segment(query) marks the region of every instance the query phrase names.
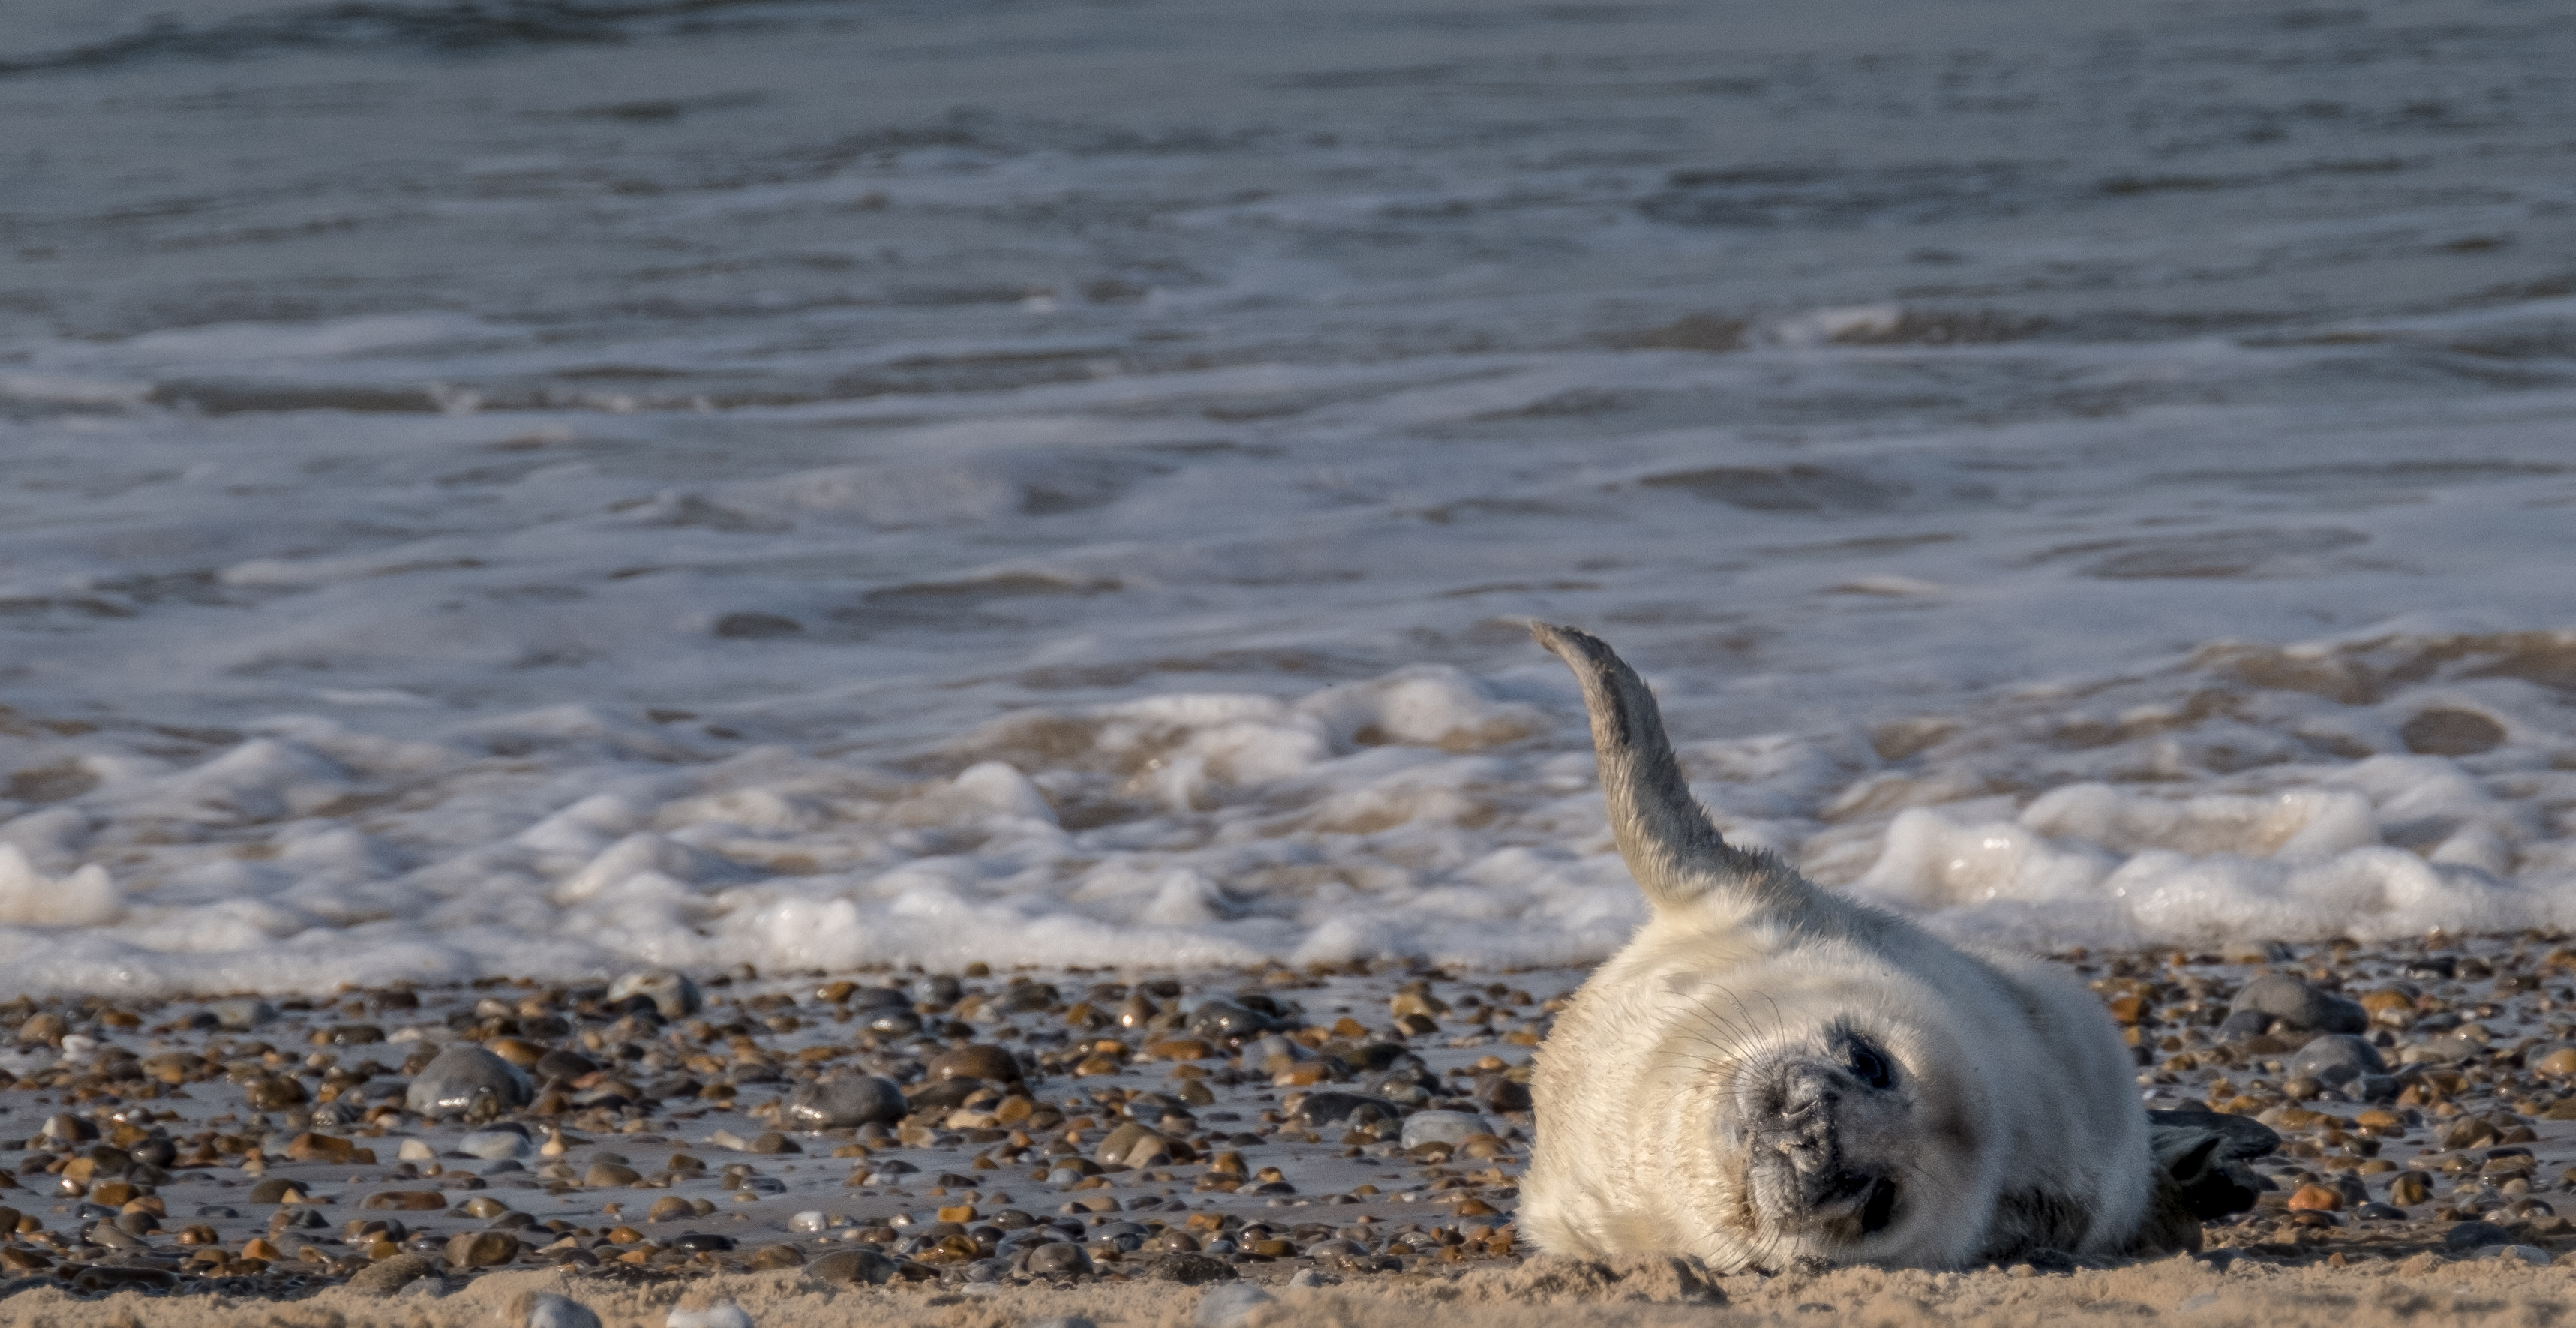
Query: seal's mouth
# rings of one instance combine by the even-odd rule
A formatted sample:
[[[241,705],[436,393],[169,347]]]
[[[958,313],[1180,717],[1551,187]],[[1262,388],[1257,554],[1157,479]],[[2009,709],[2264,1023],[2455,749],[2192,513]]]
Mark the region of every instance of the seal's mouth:
[[[1901,1191],[1889,1176],[1849,1171],[1838,1176],[1810,1196],[1804,1208],[1799,1225],[1853,1241],[1886,1229],[1894,1220]]]

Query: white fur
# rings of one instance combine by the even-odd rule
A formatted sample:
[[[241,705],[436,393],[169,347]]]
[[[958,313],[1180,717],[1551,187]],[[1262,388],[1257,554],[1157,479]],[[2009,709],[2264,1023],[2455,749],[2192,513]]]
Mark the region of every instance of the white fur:
[[[1523,1188],[1521,1228],[1545,1252],[1586,1255],[1657,1251],[1695,1254],[1721,1270],[1784,1268],[1803,1259],[1944,1268],[2048,1244],[2080,1253],[2122,1251],[2138,1231],[2152,1194],[2148,1120],[2135,1094],[2133,1061],[2099,1002],[2069,975],[2041,960],[1956,949],[1892,915],[1823,893],[1774,859],[1725,846],[1682,784],[1650,695],[1608,648],[1575,631],[1533,628],[1583,679],[1619,847],[1656,908],[1650,922],[1585,984],[1536,1058],[1537,1145]],[[1896,1078],[1848,1134],[1859,1167],[1883,1157],[1899,1197],[1888,1225],[1785,1229],[1762,1211],[1750,1166],[1758,1149],[1779,1147],[1778,1121],[1754,1105],[1780,1066],[1832,1062],[1840,1035],[1870,1039],[1896,1062]]]

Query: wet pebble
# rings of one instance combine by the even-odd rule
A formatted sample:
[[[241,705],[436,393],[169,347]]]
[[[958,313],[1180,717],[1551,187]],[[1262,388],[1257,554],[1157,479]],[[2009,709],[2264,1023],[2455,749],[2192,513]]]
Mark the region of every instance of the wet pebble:
[[[685,1303],[671,1310],[665,1321],[665,1328],[754,1328],[754,1321],[750,1314],[733,1301],[723,1301],[692,1307]]]
[[[830,1083],[800,1083],[788,1097],[780,1122],[796,1129],[848,1129],[865,1124],[893,1124],[904,1118],[904,1090],[875,1075],[857,1075],[853,1078],[836,1078]]]
[[[480,1047],[454,1046],[440,1053],[413,1078],[404,1097],[407,1110],[433,1117],[462,1113],[472,1106],[477,1096],[488,1092],[500,1108],[524,1107],[531,1099],[531,1087],[525,1074],[498,1056]]]
[[[894,1279],[899,1271],[896,1261],[873,1249],[855,1248],[838,1251],[813,1260],[804,1266],[803,1276],[809,1280],[826,1283],[882,1285]]]
[[[503,1322],[513,1328],[601,1328],[601,1320],[588,1307],[560,1295],[524,1292],[511,1303]]]
[[[610,985],[605,999],[613,1006],[640,996],[649,1000],[661,1018],[677,1021],[703,1009],[703,997],[695,983],[684,975],[665,970],[624,974]]]
[[[2229,1020],[2248,1014],[2276,1020],[2302,1031],[2354,1034],[2368,1031],[2368,1017],[2360,1003],[2317,990],[2298,979],[2276,973],[2259,975],[2245,984],[2231,1001]]]
[[[928,1077],[934,1081],[967,1078],[996,1083],[1017,1083],[1023,1078],[1021,1068],[1010,1052],[997,1046],[978,1043],[949,1049],[932,1058],[926,1066]]]
[[[1474,1113],[1451,1111],[1421,1111],[1405,1119],[1401,1137],[1401,1146],[1409,1150],[1429,1143],[1461,1144],[1474,1135],[1494,1133],[1486,1121]]]
[[[527,1156],[534,1148],[524,1131],[512,1128],[495,1128],[469,1132],[458,1141],[457,1150],[476,1158],[495,1161],[516,1159]]]

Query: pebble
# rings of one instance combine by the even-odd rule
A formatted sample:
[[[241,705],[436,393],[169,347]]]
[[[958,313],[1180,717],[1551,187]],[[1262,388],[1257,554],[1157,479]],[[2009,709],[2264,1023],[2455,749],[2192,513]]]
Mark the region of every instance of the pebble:
[[[524,1292],[513,1301],[504,1321],[518,1328],[601,1328],[601,1320],[588,1307],[560,1295]]]
[[[469,1269],[506,1264],[518,1258],[522,1244],[515,1236],[502,1232],[484,1231],[461,1233],[451,1238],[445,1247],[447,1259],[451,1266],[461,1269]]]
[[[694,982],[685,976],[667,969],[626,974],[614,981],[607,990],[606,999],[612,1006],[641,995],[649,1000],[664,1020],[679,1020],[699,1012],[703,1007],[703,996]]]
[[[1238,1328],[1257,1307],[1276,1302],[1273,1297],[1256,1284],[1238,1281],[1216,1286],[1203,1295],[1193,1315],[1194,1328]]]
[[[1408,1150],[1430,1143],[1461,1144],[1473,1135],[1494,1133],[1482,1116],[1473,1113],[1450,1111],[1420,1111],[1405,1119],[1400,1138],[1401,1146]]]
[[[399,1254],[376,1262],[351,1277],[349,1289],[359,1294],[378,1297],[391,1296],[420,1278],[435,1274],[435,1266],[427,1259],[413,1254]]]
[[[1355,1118],[1389,1121],[1398,1119],[1404,1114],[1397,1105],[1384,1099],[1348,1092],[1327,1090],[1308,1094],[1295,1108],[1292,1118],[1307,1129],[1321,1129],[1350,1122]]]
[[[897,1263],[874,1249],[856,1248],[838,1251],[818,1258],[804,1265],[803,1276],[816,1282],[870,1285],[883,1285],[897,1276]]]
[[[1213,998],[1201,1003],[1190,1015],[1189,1031],[1199,1037],[1230,1044],[1246,1038],[1269,1032],[1278,1027],[1278,1021],[1265,1014],[1228,1000]]]
[[[1213,1282],[1233,1280],[1238,1276],[1233,1266],[1221,1258],[1201,1253],[1183,1253],[1166,1254],[1149,1264],[1148,1273],[1154,1279],[1192,1286]]]
[[[665,1328],[754,1328],[754,1321],[750,1314],[733,1301],[723,1301],[697,1308],[675,1307],[665,1319]]]
[[[458,1141],[457,1149],[471,1156],[486,1160],[512,1160],[524,1157],[533,1151],[533,1145],[525,1133],[518,1129],[496,1128],[469,1132]]]
[[[1010,1052],[997,1046],[978,1043],[949,1049],[938,1054],[926,1064],[927,1076],[932,1081],[966,1078],[995,1083],[1017,1083],[1023,1079],[1021,1068]]]
[[[276,1019],[278,1011],[266,1001],[254,999],[229,999],[212,1002],[207,1008],[215,1017],[219,1027],[229,1031],[246,1031],[257,1028]]]
[[[2516,1238],[2512,1232],[2497,1224],[2481,1221],[2460,1222],[2443,1235],[2443,1244],[2454,1252],[2513,1244]]]
[[[454,1046],[440,1053],[414,1077],[405,1093],[406,1109],[428,1116],[443,1116],[467,1111],[479,1094],[489,1092],[502,1109],[526,1106],[531,1098],[531,1087],[525,1074],[500,1057],[480,1047]]]
[[[2319,991],[2295,978],[2276,973],[2260,975],[2243,985],[2230,1004],[2230,1018],[2249,1012],[2277,1020],[2303,1031],[2352,1034],[2366,1032],[2370,1022],[2360,1003]]]

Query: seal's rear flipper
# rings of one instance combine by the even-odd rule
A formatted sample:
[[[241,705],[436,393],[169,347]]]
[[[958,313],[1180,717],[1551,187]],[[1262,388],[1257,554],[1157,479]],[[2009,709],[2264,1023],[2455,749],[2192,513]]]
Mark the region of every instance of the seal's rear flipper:
[[[2127,1252],[2137,1254],[2200,1250],[2200,1224],[2253,1209],[2264,1185],[2248,1164],[2252,1159],[2272,1153],[2280,1143],[2278,1135],[2252,1118],[2200,1111],[2149,1111],[2151,1147],[2155,1170],[2149,1210]]]
[[[1529,627],[1538,641],[1570,665],[1580,683],[1590,720],[1610,822],[1620,853],[1651,903],[1659,909],[1681,908],[1714,893],[1728,895],[1757,912],[1801,911],[1819,900],[1816,890],[1776,857],[1728,845],[1689,791],[1663,727],[1658,706],[1642,680],[1604,642],[1580,630],[1532,622]]]

